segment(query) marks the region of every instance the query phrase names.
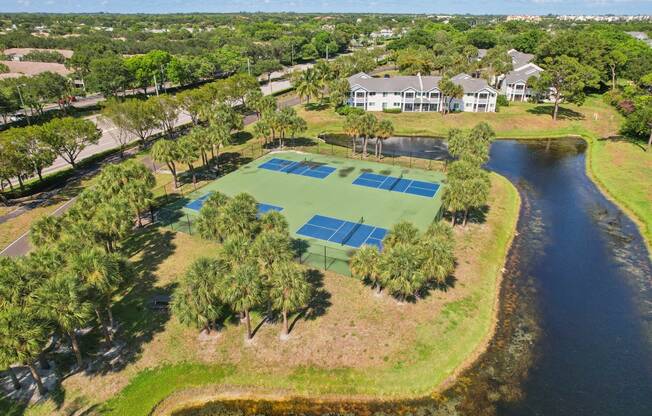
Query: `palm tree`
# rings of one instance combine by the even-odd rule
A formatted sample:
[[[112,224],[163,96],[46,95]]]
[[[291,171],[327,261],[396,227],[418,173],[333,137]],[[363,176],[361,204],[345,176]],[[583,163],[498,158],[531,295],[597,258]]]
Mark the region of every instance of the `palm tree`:
[[[379,267],[380,254],[376,246],[364,245],[359,249],[351,259],[350,266],[352,275],[362,280],[370,282],[372,287],[376,289],[376,293],[380,294],[382,289],[382,285],[380,280]]]
[[[223,315],[225,309],[218,295],[218,280],[228,273],[228,267],[223,261],[204,258],[199,258],[191,265],[175,290],[172,297],[171,310],[182,324],[199,328],[209,334],[211,330],[216,328],[216,323]]]
[[[222,209],[230,199],[226,195],[219,192],[213,192],[204,203],[200,211],[197,223],[198,232],[202,238],[210,240],[221,241],[226,238],[220,217]]]
[[[355,157],[356,149],[356,142],[362,131],[361,120],[361,116],[355,113],[351,113],[346,116],[344,123],[344,130],[347,135],[351,137],[352,141],[352,148],[353,154]]]
[[[132,272],[128,263],[116,254],[108,254],[96,248],[90,248],[70,256],[68,260],[68,269],[69,273],[83,283],[93,304],[98,321],[104,332],[105,338],[108,343],[112,343],[115,325],[111,308],[114,294],[117,290],[130,276]],[[107,313],[109,320],[108,328],[102,316],[102,309]]]
[[[178,180],[177,176],[176,163],[179,159],[179,148],[176,142],[167,139],[163,140],[158,140],[152,147],[151,152],[152,158],[156,161],[166,164],[173,175],[175,188],[178,188]]]
[[[85,223],[78,223],[69,228],[62,238],[66,239],[71,237],[77,239],[84,235],[96,242],[104,244],[107,252],[111,253],[115,251],[119,241],[125,238],[129,233],[133,227],[133,212],[127,201],[120,196],[116,196],[112,202],[105,202],[97,206],[93,218]],[[142,225],[139,214],[139,225]],[[66,234],[73,234],[70,237]]]
[[[39,357],[48,341],[51,329],[44,320],[38,318],[33,308],[22,307],[10,305],[0,308],[0,354],[5,362],[20,363],[27,366],[37,386],[38,393],[43,396],[47,391],[34,363]]]
[[[196,186],[196,173],[194,167],[195,161],[199,158],[200,150],[196,142],[192,136],[186,135],[179,139],[177,143],[178,149],[178,161],[187,164],[189,169],[191,173],[193,186],[197,187]]]
[[[215,161],[215,169],[219,174],[219,162],[220,150],[231,143],[231,132],[228,126],[224,125],[219,125],[211,124],[208,129],[209,138],[211,143],[211,148],[212,156]]]
[[[202,165],[205,166],[208,164],[208,152],[213,150],[213,145],[208,128],[200,126],[194,126],[190,131],[187,136],[188,136],[188,140],[192,141],[194,144],[201,157]]]
[[[323,87],[333,80],[335,76],[335,72],[329,62],[324,60],[320,60],[314,65],[315,77],[318,79],[321,86],[319,96],[320,94],[320,102],[323,101],[324,96],[324,92]]]
[[[421,261],[417,247],[413,244],[399,243],[391,247],[386,248],[383,254],[379,265],[380,277],[385,287],[392,295],[397,297],[403,301],[408,297],[416,294],[422,288],[425,283],[423,272],[421,269]]]
[[[237,266],[227,278],[223,280],[220,292],[223,301],[232,307],[234,310],[243,314],[246,325],[247,339],[249,340],[253,337],[251,326],[250,311],[255,308],[261,305],[265,299],[264,288],[259,271],[258,265],[249,261]]]
[[[266,274],[276,262],[283,261],[291,261],[293,257],[292,243],[288,232],[279,232],[275,230],[263,231],[258,234],[253,243],[252,248],[252,256],[257,259],[263,273]]]
[[[368,142],[371,137],[375,137],[377,129],[377,119],[372,113],[366,113],[362,115],[360,120],[361,132],[360,132],[363,138],[363,157],[367,158],[367,150]]]
[[[29,235],[32,245],[36,247],[40,247],[52,244],[58,240],[62,230],[62,217],[50,216],[45,216],[35,222],[31,226]]]
[[[454,239],[451,227],[442,222],[434,222],[424,234],[420,243],[421,258],[423,259],[422,269],[425,276],[433,280],[438,284],[444,284],[447,277],[451,275],[455,268]]]
[[[300,269],[298,265],[289,261],[279,261],[272,266],[270,280],[270,298],[274,309],[281,312],[283,319],[283,331],[281,337],[283,339],[289,335],[288,314],[295,312],[302,308],[306,307],[311,297],[312,292],[312,288],[309,282],[307,281],[305,272]]]
[[[224,242],[219,257],[233,269],[238,267],[244,263],[251,260],[251,241],[248,236],[236,234],[227,238]]]
[[[142,226],[141,213],[144,210],[151,204],[153,197],[152,188],[156,185],[156,180],[151,170],[142,163],[132,160],[116,165],[109,165],[117,167],[107,173],[105,168],[100,176],[100,186],[104,191],[106,195],[104,199],[112,202],[115,196],[123,196],[128,202],[137,217],[139,226]]]
[[[290,122],[288,127],[291,139],[292,139],[292,146],[294,147],[295,138],[297,134],[300,134],[306,132],[308,128],[307,122],[302,118],[295,114],[295,116],[290,119]]]
[[[310,98],[319,95],[322,87],[321,82],[315,70],[311,68],[309,68],[303,71],[293,73],[293,84],[297,93],[300,98],[307,97],[307,104],[310,104]]]
[[[269,211],[261,216],[259,220],[260,224],[261,232],[270,231],[274,231],[287,234],[289,235],[288,223],[286,219],[280,212],[276,211]]]
[[[413,244],[417,242],[419,237],[419,231],[411,222],[403,221],[394,225],[390,230],[383,242],[384,249],[390,248],[400,243],[407,244]]]
[[[79,369],[83,367],[82,355],[77,336],[75,331],[83,326],[90,320],[93,310],[92,304],[88,301],[84,299],[83,289],[77,280],[73,276],[65,275],[60,275],[47,280],[37,292],[36,297],[40,311],[44,317],[50,320],[66,335],[70,338],[72,349],[75,355]]]
[[[382,155],[382,150],[383,142],[394,134],[394,126],[391,120],[387,119],[384,119],[379,122],[378,127],[376,133],[376,145],[375,154],[376,158],[380,158]]]
[[[253,235],[257,225],[257,220],[258,210],[256,200],[250,195],[245,193],[241,193],[229,200],[223,207],[221,216],[222,228],[226,236],[237,235],[243,235],[249,237]]]
[[[261,145],[266,145],[272,136],[272,132],[268,118],[262,118],[256,122],[253,128],[253,132],[254,138],[261,140]]]

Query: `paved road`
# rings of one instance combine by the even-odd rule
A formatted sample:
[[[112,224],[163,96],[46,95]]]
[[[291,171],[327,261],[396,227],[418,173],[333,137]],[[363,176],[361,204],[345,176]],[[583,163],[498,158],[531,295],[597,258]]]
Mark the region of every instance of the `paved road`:
[[[14,257],[27,254],[31,249],[28,232],[26,232],[1,251],[0,256]],[[39,198],[40,203],[31,203],[19,208],[15,211],[0,218],[0,223],[17,216],[29,210],[41,205],[45,202],[44,198]],[[51,214],[57,216],[63,215],[73,204],[72,204],[76,198],[72,198]],[[297,105],[300,101],[298,97],[293,96],[283,101],[279,102],[279,107],[283,108],[285,107]],[[247,115],[244,120],[245,125],[249,125],[257,120],[256,115]],[[115,147],[115,142],[109,141],[105,141],[107,149]],[[114,128],[108,126],[104,133],[110,135]],[[81,175],[91,175],[97,168],[92,171],[80,172]],[[113,157],[108,163],[120,161],[119,157]],[[187,116],[181,119],[190,122],[190,118]],[[154,164],[147,164],[150,169],[154,168]]]

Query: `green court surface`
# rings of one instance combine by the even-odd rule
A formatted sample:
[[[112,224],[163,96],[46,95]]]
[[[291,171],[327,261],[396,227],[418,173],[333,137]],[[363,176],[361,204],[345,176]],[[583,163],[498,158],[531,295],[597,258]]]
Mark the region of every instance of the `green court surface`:
[[[274,152],[255,160],[233,172],[212,182],[162,210],[165,215],[159,218],[164,224],[185,232],[193,231],[193,222],[198,214],[198,210],[185,207],[189,203],[197,209],[197,202],[191,203],[211,192],[218,191],[230,196],[244,192],[250,194],[260,203],[282,208],[281,212],[288,221],[291,234],[307,242],[301,260],[322,268],[329,269],[348,274],[348,259],[355,249],[339,243],[298,235],[297,231],[316,215],[329,217],[358,224],[363,217],[365,225],[388,229],[398,222],[405,220],[411,222],[423,231],[440,214],[443,189],[439,188],[433,197],[408,193],[410,188],[389,184],[390,189],[352,184],[359,176],[370,177],[381,175],[395,177],[398,185],[398,177],[404,182],[411,180],[417,185],[419,181],[442,184],[444,173],[390,165],[369,161],[288,151],[284,152]],[[301,174],[303,169],[293,169],[288,172],[266,169],[259,166],[273,166],[279,159],[327,166],[336,169],[325,177],[318,174],[312,176]],[[328,168],[318,168],[328,172]]]

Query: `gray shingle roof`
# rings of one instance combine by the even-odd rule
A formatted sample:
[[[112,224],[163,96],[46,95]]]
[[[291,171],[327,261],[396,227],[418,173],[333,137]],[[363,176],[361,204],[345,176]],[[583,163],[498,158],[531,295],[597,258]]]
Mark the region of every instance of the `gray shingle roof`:
[[[535,57],[533,54],[524,53],[513,49],[507,52],[512,58],[513,63],[513,67],[516,69],[531,62]]]
[[[375,78],[363,73],[359,73],[349,77],[349,83],[351,87],[358,85],[368,91],[373,92],[399,92],[411,88],[417,91],[429,91],[437,88],[442,77],[438,76],[399,76],[387,78]],[[484,79],[473,78],[469,75],[465,74],[460,74],[450,79],[455,83],[462,86],[465,93],[471,93],[490,87]]]
[[[526,82],[531,76],[539,77],[542,71],[536,68],[531,67],[527,67],[523,69],[518,71],[512,71],[507,74],[505,78],[504,83],[508,84],[520,81]]]

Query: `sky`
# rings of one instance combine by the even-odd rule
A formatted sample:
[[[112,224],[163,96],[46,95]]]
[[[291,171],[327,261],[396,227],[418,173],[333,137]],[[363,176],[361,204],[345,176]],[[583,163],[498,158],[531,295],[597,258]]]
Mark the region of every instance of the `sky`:
[[[489,14],[652,14],[652,0],[0,0],[0,12],[93,12],[138,13],[209,12],[274,12],[283,11],[306,12],[409,13],[423,13],[446,14],[452,13]]]

